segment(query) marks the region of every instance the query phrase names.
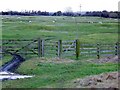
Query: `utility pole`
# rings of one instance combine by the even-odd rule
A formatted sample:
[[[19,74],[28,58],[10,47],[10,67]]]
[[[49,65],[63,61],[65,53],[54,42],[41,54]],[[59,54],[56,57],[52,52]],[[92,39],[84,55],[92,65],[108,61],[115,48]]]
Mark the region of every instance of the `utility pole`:
[[[80,3],[80,5],[80,17],[81,15],[81,9],[82,7]]]
[[[75,17],[74,18],[76,25],[76,37],[78,40],[79,34],[78,36],[79,29],[77,21]],[[80,5],[80,17],[81,15],[81,9],[82,7],[80,3]]]

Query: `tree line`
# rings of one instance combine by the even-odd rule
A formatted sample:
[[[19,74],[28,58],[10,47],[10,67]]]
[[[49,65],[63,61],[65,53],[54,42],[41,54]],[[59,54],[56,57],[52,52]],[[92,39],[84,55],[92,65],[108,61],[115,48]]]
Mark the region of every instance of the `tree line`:
[[[40,15],[45,16],[94,16],[108,18],[120,18],[120,12],[116,11],[109,11],[109,12],[105,10],[103,11],[91,11],[83,13],[77,12],[68,12],[70,11],[63,12],[59,11],[55,12],[39,11],[35,11],[33,10],[31,11],[20,11],[22,12],[14,11],[2,11],[1,10],[0,15],[14,15],[29,16],[42,16]]]

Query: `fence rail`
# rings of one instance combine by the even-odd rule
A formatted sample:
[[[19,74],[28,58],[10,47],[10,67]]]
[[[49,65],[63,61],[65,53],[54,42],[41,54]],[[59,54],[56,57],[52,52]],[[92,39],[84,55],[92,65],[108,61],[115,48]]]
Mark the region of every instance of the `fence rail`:
[[[118,43],[119,42],[112,44],[114,43],[110,44],[102,44],[98,43],[96,44],[92,44],[80,43],[80,42],[77,38],[77,40],[66,41],[58,40],[59,41],[44,40],[39,38],[37,39],[29,39],[19,40],[21,39],[17,40],[12,39],[10,40],[1,40],[2,42],[2,46],[0,46],[3,50],[6,50],[14,53],[27,54],[35,54],[40,57],[59,57],[59,58],[63,57],[67,57],[71,56],[72,57],[76,57],[77,59],[82,56],[95,56],[99,59],[101,56],[118,55],[119,51],[119,48],[120,42]],[[1,53],[5,53],[3,52],[1,51]]]

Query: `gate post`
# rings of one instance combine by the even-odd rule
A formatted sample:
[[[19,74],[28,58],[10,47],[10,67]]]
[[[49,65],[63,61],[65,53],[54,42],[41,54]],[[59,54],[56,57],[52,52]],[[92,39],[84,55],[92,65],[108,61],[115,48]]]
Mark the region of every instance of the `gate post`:
[[[44,40],[41,40],[41,56],[44,57]]]
[[[60,58],[62,54],[62,40],[59,40],[58,43],[58,57]]]
[[[44,40],[41,40],[39,37],[38,39],[38,57],[44,57]]]
[[[101,44],[97,43],[97,58],[100,59],[100,45]]]
[[[118,41],[115,45],[115,55],[118,55]]]
[[[76,55],[76,59],[78,59],[80,54],[80,43],[79,39],[76,39],[76,52],[75,50]]]
[[[42,39],[38,38],[38,57],[41,57],[41,40]]]

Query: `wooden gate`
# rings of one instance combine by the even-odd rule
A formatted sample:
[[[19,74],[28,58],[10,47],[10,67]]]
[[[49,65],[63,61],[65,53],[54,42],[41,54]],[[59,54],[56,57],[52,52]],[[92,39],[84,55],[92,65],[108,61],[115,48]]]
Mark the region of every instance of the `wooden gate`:
[[[1,45],[2,50],[2,54],[5,55],[5,51],[13,53],[21,54],[19,55],[25,56],[26,59],[26,56],[30,56],[35,55],[33,56],[38,55],[38,40],[36,40],[30,39],[32,40],[28,39],[20,40],[16,39],[18,40],[12,39],[8,40],[2,40],[2,47]]]

